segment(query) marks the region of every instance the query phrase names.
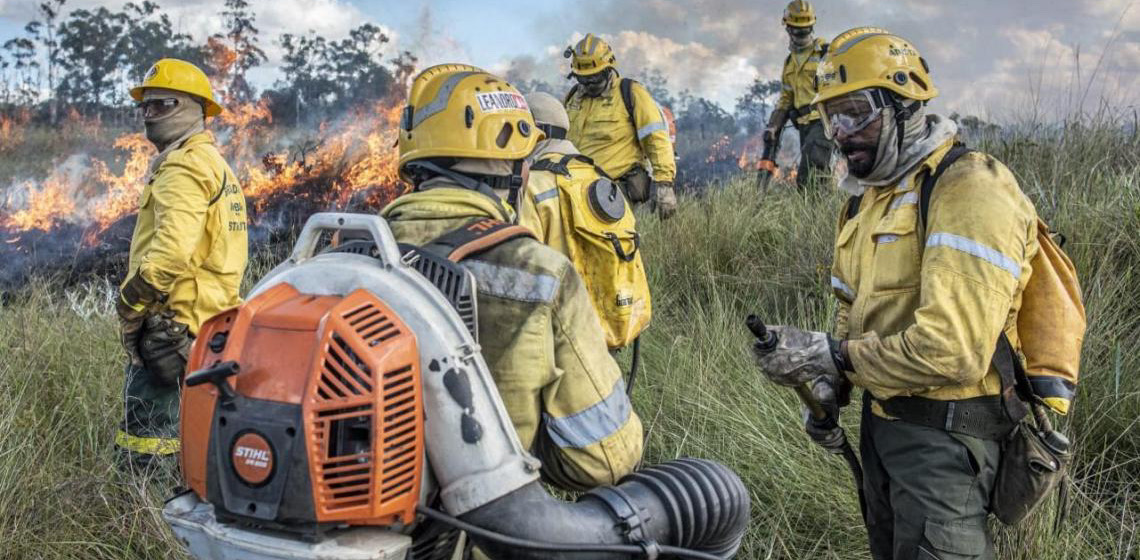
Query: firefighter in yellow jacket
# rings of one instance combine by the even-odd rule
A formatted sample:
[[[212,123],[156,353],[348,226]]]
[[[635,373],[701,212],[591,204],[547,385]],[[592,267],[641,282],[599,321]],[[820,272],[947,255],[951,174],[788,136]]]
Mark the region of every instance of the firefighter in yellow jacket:
[[[651,201],[662,218],[672,216],[677,204],[673,183],[676,172],[675,156],[667,120],[656,102],[642,84],[619,76],[613,51],[606,42],[592,34],[587,34],[576,46],[566,49],[564,55],[571,60],[571,74],[577,81],[564,102],[571,122],[567,138],[621,186],[631,203],[642,203]],[[647,160],[652,172],[652,177],[646,167]]]
[[[179,451],[178,428],[179,387],[191,342],[202,322],[217,313],[240,303],[239,290],[247,262],[246,203],[236,177],[219,152],[210,133],[204,130],[205,118],[218,115],[223,109],[215,102],[207,76],[195,65],[176,59],[161,59],[150,68],[143,82],[129,92],[137,102],[145,123],[146,135],[159,151],[150,168],[143,190],[130,250],[128,273],[122,284],[117,305],[123,345],[128,357],[125,388],[125,419],[115,443],[131,465],[142,466]]]
[[[880,28],[857,28],[836,37],[819,69],[819,91],[814,104],[849,165],[844,186],[857,193],[841,213],[835,244],[831,284],[840,306],[834,335],[774,326],[781,342],[775,352],[756,356],[765,374],[780,384],[813,383],[813,392],[837,415],[846,383],[865,388],[860,447],[865,472],[866,516],[872,554],[876,559],[951,558],[993,558],[993,547],[985,526],[1000,453],[999,440],[1013,428],[997,364],[1019,346],[1016,322],[1032,259],[1038,250],[1035,210],[1008,169],[989,155],[953,148],[957,130],[954,122],[926,112],[925,103],[938,94],[924,61],[909,41]],[[843,438],[837,430],[818,429],[809,420],[805,425],[813,439],[833,452]]]
[[[608,346],[613,350],[630,346],[648,325],[651,317],[651,304],[648,283],[640,252],[640,243],[633,211],[617,186],[567,139],[568,116],[562,104],[549,93],[535,92],[526,96],[537,126],[545,135],[528,157],[529,175],[525,188],[518,201],[519,224],[532,230],[538,240],[567,256],[583,280],[601,320]]]
[[[480,347],[521,441],[541,459],[544,479],[564,487],[579,489],[614,483],[637,465],[642,455],[643,428],[625,393],[621,372],[609,353],[597,315],[579,275],[566,257],[532,238],[516,238],[460,262],[476,276]],[[524,98],[514,87],[499,78],[468,65],[448,64],[425,69],[413,81],[398,143],[400,175],[415,186],[414,192],[400,197],[381,211],[399,242],[423,245],[480,217],[509,222],[516,220],[509,201],[517,202],[526,181],[526,159],[543,133],[536,127]]]
[[[789,119],[798,131],[800,142],[800,159],[797,174],[797,185],[804,186],[811,174],[828,170],[834,144],[825,136],[818,112],[811,105],[816,94],[815,77],[817,67],[827,49],[827,41],[812,36],[816,19],[813,7],[805,0],[794,0],[786,7],[782,21],[789,36],[789,53],[785,61],[782,73],[782,90],[764,133],[765,145],[774,145]]]

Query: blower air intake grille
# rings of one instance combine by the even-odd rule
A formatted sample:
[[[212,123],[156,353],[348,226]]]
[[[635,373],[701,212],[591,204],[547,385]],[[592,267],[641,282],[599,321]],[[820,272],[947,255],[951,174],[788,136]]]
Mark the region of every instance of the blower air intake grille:
[[[349,521],[368,524],[411,523],[423,473],[423,415],[418,353],[415,337],[391,310],[371,294],[360,289],[348,296],[329,312],[322,335],[321,352],[308,387],[304,409],[308,435],[310,466],[317,517],[322,521]]]

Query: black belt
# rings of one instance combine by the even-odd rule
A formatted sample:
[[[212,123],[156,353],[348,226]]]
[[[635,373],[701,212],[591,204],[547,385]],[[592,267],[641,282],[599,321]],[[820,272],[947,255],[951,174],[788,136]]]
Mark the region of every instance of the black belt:
[[[1007,415],[1000,396],[986,396],[960,400],[943,401],[911,396],[896,397],[879,402],[886,413],[903,421],[946,431],[954,432],[989,440],[1002,440],[1016,426],[1016,422],[1010,419]]]

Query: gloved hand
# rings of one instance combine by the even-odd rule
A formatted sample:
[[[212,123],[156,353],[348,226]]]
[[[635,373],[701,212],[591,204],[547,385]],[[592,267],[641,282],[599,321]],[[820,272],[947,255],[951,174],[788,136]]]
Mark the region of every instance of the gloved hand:
[[[663,182],[653,181],[653,190],[655,194],[655,202],[657,211],[661,219],[666,219],[670,217],[675,213],[678,205],[672,182]]]
[[[131,365],[137,367],[143,366],[139,350],[139,346],[146,312],[135,310],[120,299],[115,308],[120,322],[120,340]]]
[[[141,275],[136,272],[123,285],[120,291],[120,300],[128,306],[137,310],[145,311],[153,306],[166,300],[167,295],[156,288],[144,279]]]
[[[770,351],[762,351],[753,344],[752,348],[757,365],[774,383],[792,387],[824,377],[834,387],[839,385],[840,371],[832,352],[832,345],[829,335],[821,332],[805,331],[792,327],[784,326],[771,326],[767,329],[778,337],[777,347]]]
[[[178,384],[183,376],[189,356],[189,352],[193,341],[187,326],[174,320],[175,315],[173,311],[166,310],[160,313],[154,313],[147,316],[140,346],[140,355],[143,365],[157,378],[170,385]]]
[[[827,414],[827,418],[820,420],[815,418],[806,405],[802,407],[805,431],[813,441],[830,453],[841,454],[846,440],[845,432],[838,425],[841,404],[835,386],[823,376],[813,381],[811,385],[811,393]],[[846,383],[849,389],[850,384],[845,378],[841,378],[840,383]]]

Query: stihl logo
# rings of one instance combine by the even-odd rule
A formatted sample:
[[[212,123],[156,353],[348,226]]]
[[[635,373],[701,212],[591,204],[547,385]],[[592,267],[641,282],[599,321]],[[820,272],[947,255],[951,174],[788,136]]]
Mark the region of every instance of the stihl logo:
[[[259,485],[268,481],[274,470],[274,453],[268,440],[263,436],[255,432],[251,431],[242,435],[235,441],[231,450],[231,458],[233,469],[242,480],[251,485]]]
[[[253,467],[264,468],[268,467],[270,458],[269,451],[262,449],[256,449],[242,446],[238,446],[235,450],[234,456],[238,459],[244,459],[245,464]]]

